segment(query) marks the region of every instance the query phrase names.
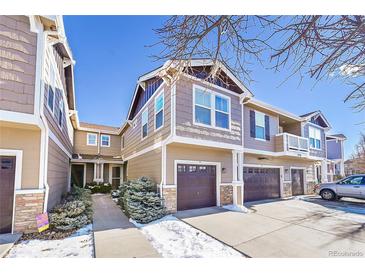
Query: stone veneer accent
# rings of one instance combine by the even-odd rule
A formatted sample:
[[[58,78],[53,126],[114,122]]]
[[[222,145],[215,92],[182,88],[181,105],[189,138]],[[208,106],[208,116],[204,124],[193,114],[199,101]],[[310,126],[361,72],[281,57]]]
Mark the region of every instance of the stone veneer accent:
[[[37,214],[43,213],[44,197],[44,193],[30,193],[28,194],[16,194],[15,209],[14,232],[23,232],[27,233],[37,231],[36,218]]]
[[[314,188],[316,184],[315,182],[311,181],[312,182],[307,182],[306,185],[304,192],[305,190],[305,194],[313,194],[315,193],[315,189]]]
[[[292,196],[292,183],[291,181],[289,182],[283,182],[283,197],[288,197]]]
[[[221,185],[220,188],[220,202],[221,206],[223,205],[232,204],[233,202],[233,189],[232,185]]]
[[[177,211],[177,195],[176,188],[163,188],[162,193],[163,191],[163,197],[165,201],[165,205],[169,213],[173,213]]]

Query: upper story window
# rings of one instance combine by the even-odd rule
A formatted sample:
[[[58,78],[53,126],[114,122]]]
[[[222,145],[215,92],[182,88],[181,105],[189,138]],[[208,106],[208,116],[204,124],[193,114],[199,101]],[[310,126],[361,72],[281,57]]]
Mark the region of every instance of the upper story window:
[[[269,141],[270,139],[270,120],[269,116],[261,112],[253,110],[250,110],[250,136],[258,140],[264,140]]]
[[[155,98],[155,130],[156,130],[162,127],[164,122],[164,116],[163,118],[164,112],[164,94],[163,92]]]
[[[141,124],[142,128],[142,139],[146,137],[147,137],[148,133],[148,108],[145,108],[147,109],[143,111],[142,116],[142,120]]]
[[[194,123],[203,125],[210,126],[222,129],[230,129],[230,98],[219,94],[215,94],[214,92],[197,87],[194,87]]]
[[[63,124],[64,114],[64,104],[62,98],[59,102],[59,110],[58,123],[61,128]]]
[[[321,133],[320,129],[313,127],[309,127],[309,135],[310,147],[316,149],[321,149]]]
[[[48,94],[47,105],[50,110],[53,114],[54,111],[55,95],[55,73],[51,65],[50,67],[50,82],[48,86]]]
[[[92,146],[96,146],[97,144],[97,134],[95,133],[87,133],[87,145]]]
[[[108,135],[101,135],[101,146],[104,147],[110,147],[110,136]]]
[[[255,114],[255,134],[257,139],[261,139],[265,140],[265,116],[263,113],[257,112]]]

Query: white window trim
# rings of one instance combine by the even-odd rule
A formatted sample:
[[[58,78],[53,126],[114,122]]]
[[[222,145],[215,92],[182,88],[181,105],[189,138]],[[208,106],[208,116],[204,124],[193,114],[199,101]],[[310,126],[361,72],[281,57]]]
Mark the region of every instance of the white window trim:
[[[205,87],[194,84],[193,87],[193,124],[199,126],[215,129],[225,131],[231,131],[231,98],[228,96],[218,92],[216,92]],[[227,100],[228,101],[228,129],[216,126],[215,115],[216,111],[227,114],[227,113],[222,111],[218,110],[215,109],[215,98],[216,96],[221,97]],[[211,113],[211,125],[208,125],[201,123],[196,122],[195,111],[195,107],[196,105],[207,109],[210,109]],[[210,108],[195,103],[195,97],[196,89],[199,89],[204,91],[210,93],[211,97],[211,106]]]
[[[62,114],[63,117],[61,121],[61,125],[59,122],[59,118],[58,116],[57,123],[58,125],[61,130],[62,130],[63,124],[63,120],[65,117],[65,113],[64,108],[65,108],[63,100],[63,98],[61,98],[58,104],[59,104],[59,111],[63,113]],[[61,107],[62,104],[62,109]]]
[[[319,151],[322,151],[322,143],[321,136],[322,134],[320,128],[315,127],[311,126],[309,126],[308,131],[309,147],[311,149]],[[315,138],[311,137],[310,135],[310,131],[311,127],[314,131],[319,131],[320,135],[320,139]],[[311,146],[311,144],[310,139],[313,138],[315,141],[318,140],[320,141],[320,148],[314,147]]]
[[[52,86],[53,96],[53,109],[50,108],[49,103],[49,94],[51,85],[49,85],[47,91],[47,100],[46,104],[47,108],[51,113],[53,117],[54,116],[55,102],[56,93],[55,90],[55,86]]]
[[[148,135],[149,131],[148,128],[149,120],[149,116],[148,107],[146,107],[142,113],[141,116],[141,140],[143,140],[147,138],[149,134]],[[147,122],[146,120],[147,128],[147,133],[145,137],[143,135],[143,117],[144,113],[147,113]]]
[[[263,140],[262,138],[255,137],[255,139],[255,140],[267,142],[269,140],[266,140],[266,132],[265,117],[267,114],[264,113],[256,110],[254,110],[255,114],[255,135],[256,137],[256,126],[257,126],[256,122],[256,118],[258,113],[264,115],[264,136]]]
[[[87,145],[90,146],[97,146],[98,141],[97,134],[95,133],[87,133]],[[95,144],[93,144],[89,143],[89,136],[90,136],[93,135],[95,136],[95,141],[96,139]]]
[[[111,139],[110,135],[102,134],[101,133],[100,140],[101,147],[110,147],[111,143]],[[108,145],[103,145],[102,140],[103,137],[107,137],[108,139]]]
[[[158,131],[164,127],[165,106],[165,102],[164,91],[163,89],[159,94],[158,93],[154,99],[154,132]],[[162,120],[162,125],[158,128],[156,128],[156,114],[159,114],[157,113],[156,112],[156,103],[157,99],[161,96],[163,97],[163,102],[162,109],[160,111],[162,110],[163,111]]]

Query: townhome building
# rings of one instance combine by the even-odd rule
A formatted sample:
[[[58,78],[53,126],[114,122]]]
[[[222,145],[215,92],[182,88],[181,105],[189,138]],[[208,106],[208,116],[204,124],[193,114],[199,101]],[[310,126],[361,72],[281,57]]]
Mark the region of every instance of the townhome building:
[[[327,169],[328,181],[334,181],[339,179],[345,176],[345,172],[344,149],[344,143],[346,139],[346,136],[342,134],[332,134],[326,136],[327,152],[327,162],[328,167]]]
[[[173,61],[167,61],[160,67],[139,77],[125,122],[119,127],[80,122],[75,103],[74,74],[73,70],[75,63],[66,38],[61,16],[0,16],[0,161],[0,233],[31,231],[36,229],[35,215],[51,210],[73,184],[82,188],[91,183],[110,183],[114,189],[127,180],[148,176],[154,181],[170,212],[197,208],[230,204],[241,205],[247,202],[313,193],[314,183],[330,181],[336,173],[331,173],[331,164],[335,163],[341,175],[343,171],[343,148],[344,136],[329,134],[331,126],[321,111],[316,111],[302,115],[296,115],[256,99],[253,93],[229,70],[222,64],[218,63],[217,78],[208,77],[214,63],[208,59],[195,59],[188,62],[189,68],[178,74]],[[342,148],[338,154],[337,145]]]
[[[25,231],[33,231],[36,227],[36,215],[47,211],[56,205],[60,200],[62,195],[69,190],[69,161],[72,155],[74,134],[73,125],[76,116],[73,75],[74,60],[66,39],[61,16],[0,16],[0,160],[1,164],[0,175],[0,233],[5,233]]]

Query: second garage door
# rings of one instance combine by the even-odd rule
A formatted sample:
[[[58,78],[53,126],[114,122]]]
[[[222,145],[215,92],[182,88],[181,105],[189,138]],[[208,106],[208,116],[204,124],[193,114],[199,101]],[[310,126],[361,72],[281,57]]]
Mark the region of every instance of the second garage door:
[[[215,206],[216,204],[216,166],[206,165],[182,164],[177,164],[177,210],[183,210],[206,207]]]
[[[243,173],[244,185],[244,200],[245,202],[276,198],[280,198],[280,170],[273,168],[262,168],[244,167]]]

